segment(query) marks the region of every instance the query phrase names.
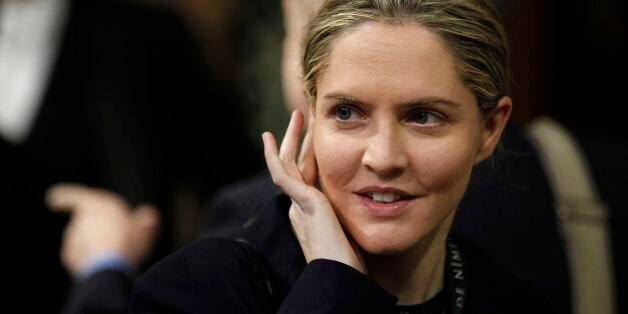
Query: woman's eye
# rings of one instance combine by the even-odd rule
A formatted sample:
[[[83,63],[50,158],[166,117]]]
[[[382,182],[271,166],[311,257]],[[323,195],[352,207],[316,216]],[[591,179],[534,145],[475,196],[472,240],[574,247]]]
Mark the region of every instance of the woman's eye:
[[[419,124],[424,125],[436,124],[442,121],[442,117],[435,113],[428,111],[419,111],[411,115],[411,122]]]
[[[341,121],[345,121],[354,120],[359,118],[357,113],[356,110],[349,106],[343,105],[336,107],[335,112],[336,118]]]

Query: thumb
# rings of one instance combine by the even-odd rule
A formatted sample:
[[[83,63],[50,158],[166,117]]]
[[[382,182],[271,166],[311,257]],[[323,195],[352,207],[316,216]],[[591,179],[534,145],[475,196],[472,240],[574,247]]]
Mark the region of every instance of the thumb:
[[[141,232],[155,232],[159,228],[160,222],[160,216],[158,211],[156,207],[150,204],[142,204],[135,209],[132,213],[132,217],[134,224],[139,230]]]
[[[314,127],[313,118],[310,116],[308,127],[305,137],[304,137],[298,162],[300,171],[303,179],[307,184],[312,185],[314,184],[317,178],[317,169],[313,145],[313,137]]]
[[[128,253],[129,260],[134,267],[139,267],[149,253],[153,246],[159,230],[160,221],[160,217],[157,209],[151,205],[145,204],[139,206],[131,212],[131,220],[133,228],[131,235],[130,251]]]
[[[85,194],[86,187],[82,185],[74,183],[56,183],[46,190],[44,198],[45,204],[52,210],[56,212],[71,213],[77,207],[78,199],[80,199],[80,194]]]

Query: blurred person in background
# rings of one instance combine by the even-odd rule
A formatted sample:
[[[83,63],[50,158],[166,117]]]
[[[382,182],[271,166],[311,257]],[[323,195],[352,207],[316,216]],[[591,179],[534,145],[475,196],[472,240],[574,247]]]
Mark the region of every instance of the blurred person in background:
[[[75,281],[64,309],[64,313],[126,313],[133,279],[141,270],[141,266],[148,256],[158,229],[158,212],[153,206],[143,205],[132,210],[128,201],[114,191],[74,184],[60,183],[49,188],[46,197],[46,203],[54,212],[70,214],[70,222],[66,225],[60,254],[62,263]],[[308,20],[315,12],[308,7],[308,11],[295,11],[306,2],[295,2],[295,6],[286,11],[286,18],[298,23],[288,24],[288,31],[291,35],[286,37],[286,43],[293,43],[299,41]],[[286,50],[287,55],[282,58],[290,61],[294,68],[283,68],[296,73],[284,75],[294,80],[299,80],[298,57],[298,48],[294,51]],[[237,81],[232,73],[222,73],[225,79]],[[221,221],[221,225],[230,226],[229,222]],[[234,145],[243,144],[233,141]]]
[[[220,153],[224,150],[246,151],[248,146],[239,128],[229,131],[229,138],[217,135],[225,133],[224,118],[238,115],[229,86],[212,78],[204,64],[196,44],[179,18],[167,11],[125,1],[37,0],[5,0],[0,3],[0,192],[2,200],[4,231],[12,240],[9,244],[9,271],[18,277],[10,281],[8,302],[51,312],[63,303],[70,280],[59,261],[62,233],[69,217],[52,213],[44,207],[44,191],[56,182],[74,182],[115,192],[133,208],[142,202],[151,202],[160,210],[162,234],[157,242],[155,255],[159,257],[174,248],[173,229],[177,210],[201,195],[205,195],[221,184],[246,173],[254,165],[243,156],[239,159]]]

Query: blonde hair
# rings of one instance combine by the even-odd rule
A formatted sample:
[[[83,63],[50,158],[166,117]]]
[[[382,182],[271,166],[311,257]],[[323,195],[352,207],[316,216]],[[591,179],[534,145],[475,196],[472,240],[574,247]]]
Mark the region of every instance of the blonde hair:
[[[311,22],[304,42],[303,69],[306,94],[311,104],[315,104],[317,92],[317,81],[324,71],[331,49],[332,42],[339,34],[367,21],[379,21],[389,23],[415,22],[426,27],[441,36],[457,61],[458,74],[463,83],[475,94],[478,105],[484,114],[495,108],[500,98],[506,95],[509,78],[509,51],[503,26],[493,6],[485,0],[328,0],[319,13]]]

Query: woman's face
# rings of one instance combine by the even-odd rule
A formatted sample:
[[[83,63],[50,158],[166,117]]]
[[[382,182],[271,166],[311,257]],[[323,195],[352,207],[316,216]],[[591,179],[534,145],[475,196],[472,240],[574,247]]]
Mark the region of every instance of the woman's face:
[[[390,25],[378,22],[367,22],[335,39],[325,72],[318,80],[316,105],[312,108],[314,116],[314,147],[322,189],[334,207],[343,226],[364,250],[372,254],[392,254],[404,252],[438,230],[448,231],[455,210],[465,190],[474,164],[487,156],[487,132],[472,92],[464,86],[455,71],[454,58],[437,35],[417,24]]]

